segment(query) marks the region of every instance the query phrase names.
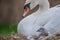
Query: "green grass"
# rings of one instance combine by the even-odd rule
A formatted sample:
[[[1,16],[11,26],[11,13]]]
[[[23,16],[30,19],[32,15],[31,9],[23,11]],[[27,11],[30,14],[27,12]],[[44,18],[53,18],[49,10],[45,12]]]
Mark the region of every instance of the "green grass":
[[[56,36],[51,39],[53,40],[58,40],[58,37]]]
[[[11,24],[0,24],[0,35],[6,36],[7,35],[11,33],[12,32],[17,32],[17,24],[9,25]]]

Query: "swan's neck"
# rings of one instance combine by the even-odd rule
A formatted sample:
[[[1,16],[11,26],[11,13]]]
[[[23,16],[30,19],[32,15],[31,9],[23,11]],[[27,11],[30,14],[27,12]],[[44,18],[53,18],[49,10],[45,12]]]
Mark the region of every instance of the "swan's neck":
[[[49,2],[47,0],[47,2],[40,4],[39,5],[39,9],[35,12],[38,14],[44,14],[47,10],[48,12],[49,6]]]

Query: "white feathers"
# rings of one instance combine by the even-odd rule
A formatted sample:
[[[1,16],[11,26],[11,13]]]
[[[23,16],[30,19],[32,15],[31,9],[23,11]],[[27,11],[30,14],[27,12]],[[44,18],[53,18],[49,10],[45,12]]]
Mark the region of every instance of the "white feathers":
[[[60,29],[60,7],[57,7],[49,8],[49,5],[48,0],[36,0],[32,1],[33,0],[30,0],[26,1],[26,4],[30,2],[32,3],[30,5],[32,10],[36,5],[38,5],[39,3],[39,7],[38,11],[37,11],[30,15],[26,17],[22,20],[19,22],[18,27],[18,34],[22,34],[24,36],[33,36],[31,35],[36,36],[34,35],[38,36],[39,36],[40,32],[37,32],[38,29],[42,27],[46,29],[48,31],[46,32],[52,33],[56,31],[58,29]],[[41,1],[43,2],[41,3],[40,3]],[[36,1],[40,1],[38,2]],[[35,4],[34,5],[34,3],[35,3]],[[44,4],[43,5],[43,3],[44,3]]]
[[[39,32],[36,32],[40,27],[42,27],[42,25],[39,25],[38,23],[35,22],[38,21],[39,18],[41,18],[41,15],[43,15],[44,12],[48,10],[45,10],[45,9],[48,9],[49,5],[46,5],[46,6],[42,6],[42,8],[40,9],[40,6],[39,8],[38,11],[35,12],[28,16],[23,19],[22,21],[19,22],[19,24],[18,24],[18,32],[19,34],[23,34],[23,36],[30,36],[31,35],[32,36],[33,35],[39,36]],[[33,4],[32,1],[32,0],[30,5],[32,5]],[[33,1],[36,2],[36,1]],[[38,5],[39,3],[37,4]],[[43,10],[40,10],[43,9]],[[39,0],[40,1],[40,0]],[[42,0],[41,1],[42,1]],[[41,4],[42,5],[42,4]],[[40,21],[40,20],[39,21]]]
[[[57,31],[58,30],[60,29],[60,7],[56,9],[54,9],[55,11],[51,12],[53,14],[51,17],[51,18],[49,22],[47,22],[47,24],[44,27],[51,34]],[[54,14],[53,13],[54,13]],[[60,33],[60,32],[59,33]]]

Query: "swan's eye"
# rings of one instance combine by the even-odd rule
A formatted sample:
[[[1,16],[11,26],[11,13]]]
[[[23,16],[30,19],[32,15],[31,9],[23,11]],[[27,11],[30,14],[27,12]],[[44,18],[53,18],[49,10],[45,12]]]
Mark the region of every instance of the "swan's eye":
[[[24,8],[25,10],[27,6],[30,10],[30,3],[29,3],[25,5],[24,4]]]

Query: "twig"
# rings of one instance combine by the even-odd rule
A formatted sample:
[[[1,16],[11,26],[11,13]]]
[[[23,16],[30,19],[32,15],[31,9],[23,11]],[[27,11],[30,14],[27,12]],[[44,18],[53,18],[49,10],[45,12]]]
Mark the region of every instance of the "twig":
[[[43,40],[45,40],[50,37],[55,37],[55,36],[59,31],[60,33],[60,30],[57,30],[56,32],[42,39]]]

